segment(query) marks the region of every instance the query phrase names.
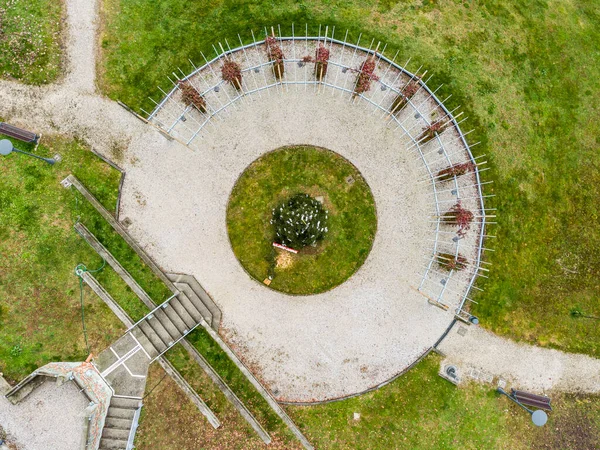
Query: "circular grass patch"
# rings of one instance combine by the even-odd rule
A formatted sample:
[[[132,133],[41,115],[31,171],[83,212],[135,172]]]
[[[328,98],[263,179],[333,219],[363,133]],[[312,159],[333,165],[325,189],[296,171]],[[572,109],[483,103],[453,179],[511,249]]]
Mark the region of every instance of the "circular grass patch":
[[[262,283],[266,281],[271,288],[285,293],[302,295],[315,294],[329,290],[344,282],[364,263],[371,249],[377,226],[375,203],[369,187],[358,170],[346,159],[329,150],[306,146],[280,148],[262,156],[251,164],[238,179],[230,196],[227,212],[227,228],[233,252],[244,268],[251,276]],[[273,247],[275,231],[271,222],[274,208],[299,193],[307,194],[321,202],[329,214],[328,231],[323,240],[314,245],[303,248],[296,254]]]

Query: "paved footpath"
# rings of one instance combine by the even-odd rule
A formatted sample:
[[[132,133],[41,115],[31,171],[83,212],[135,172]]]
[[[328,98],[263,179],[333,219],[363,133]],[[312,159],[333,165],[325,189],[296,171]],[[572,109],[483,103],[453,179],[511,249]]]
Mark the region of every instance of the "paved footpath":
[[[500,337],[480,327],[472,326],[468,327],[457,324],[437,349],[447,356],[446,364],[454,364],[463,372],[475,369],[490,375],[500,377],[508,381],[515,387],[536,392],[555,390],[569,392],[600,393],[600,360],[585,355],[564,353],[560,351],[522,344]]]

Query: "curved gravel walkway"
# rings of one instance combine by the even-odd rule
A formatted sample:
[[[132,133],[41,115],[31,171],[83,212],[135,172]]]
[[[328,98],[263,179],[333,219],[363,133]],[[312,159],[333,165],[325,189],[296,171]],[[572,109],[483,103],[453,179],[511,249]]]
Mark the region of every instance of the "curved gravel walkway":
[[[345,105],[329,104],[325,107],[340,109],[340,116],[328,118],[321,134],[316,134],[315,114],[320,101],[313,96],[298,94],[294,101],[305,106],[302,111],[294,111],[290,103],[279,104],[277,131],[268,128],[270,97],[245,102],[231,112],[227,122],[239,124],[239,137],[232,136],[225,122],[216,122],[212,133],[222,139],[193,152],[177,143],[169,141],[111,101],[94,92],[96,1],[66,0],[70,33],[67,47],[68,69],[63,83],[42,87],[31,87],[0,80],[2,99],[0,115],[13,123],[47,133],[54,132],[80,137],[109,159],[115,157],[114,146],[126,147],[125,157],[117,161],[127,172],[122,201],[124,215],[134,219],[133,233],[164,268],[195,274],[224,308],[225,333],[281,399],[304,400],[331,398],[365,389],[397,373],[439,337],[452,318],[450,314],[432,307],[411,289],[411,269],[415,264],[424,237],[412,216],[400,219],[408,206],[421,204],[424,193],[411,184],[399,191],[397,179],[411,180],[417,169],[394,145],[384,129],[376,144],[386,151],[375,154],[361,131],[371,119]],[[247,277],[229,250],[224,223],[225,201],[238,173],[262,152],[281,145],[297,143],[321,145],[341,153],[358,166],[376,194],[381,226],[371,257],[350,282],[333,291],[331,296],[314,302],[314,298],[287,298],[285,303]],[[533,353],[547,367],[580,367],[554,386],[564,389],[589,382],[589,392],[600,390],[596,359],[543,350],[488,338],[463,346],[449,339],[446,353],[495,372],[503,372],[539,387],[539,375],[530,376],[522,368]],[[489,346],[498,346],[507,356],[507,365],[489,356]],[[347,132],[342,135],[325,132],[338,129],[342,123]],[[239,139],[252,128],[252,141]],[[392,171],[382,177],[389,165]],[[401,245],[391,246],[390,239]]]
[[[128,172],[132,182],[126,191],[133,189],[138,195],[126,195],[122,201],[122,211],[134,222],[129,230],[161,263],[167,271],[193,274],[223,310],[222,333],[280,400],[293,401],[325,400],[359,392],[378,384],[403,371],[438,340],[453,319],[452,313],[432,306],[417,289],[433,232],[429,222],[432,212],[427,184],[416,182],[424,175],[416,157],[402,150],[408,144],[401,131],[388,130],[385,122],[367,112],[362,103],[350,104],[347,98],[290,89],[281,97],[277,94],[250,97],[230,112],[225,120],[216,122],[198,150],[144,155]],[[251,162],[266,152],[283,145],[305,144],[325,147],[342,155],[359,169],[372,191],[378,211],[378,227],[372,250],[363,266],[345,283],[325,293],[309,296],[289,296],[269,289],[248,276],[232,252],[226,230],[226,209],[229,196],[237,178]]]
[[[568,392],[600,393],[600,360],[582,354],[571,354],[514,342],[496,335],[479,327],[469,327],[463,337],[458,331],[460,326],[455,327],[438,348],[448,358],[443,364],[453,364],[463,370],[475,369],[485,374],[502,378],[523,389],[538,392],[553,390]]]

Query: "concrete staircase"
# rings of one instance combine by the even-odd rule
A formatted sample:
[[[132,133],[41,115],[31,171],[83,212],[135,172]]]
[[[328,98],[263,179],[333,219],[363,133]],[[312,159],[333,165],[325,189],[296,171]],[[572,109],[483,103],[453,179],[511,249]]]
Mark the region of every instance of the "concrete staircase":
[[[167,273],[166,275],[179,292],[178,297],[181,303],[191,303],[198,311],[210,326],[217,332],[221,321],[221,312],[219,308],[216,304],[195,278],[192,275]]]
[[[112,397],[110,403],[101,437],[99,450],[124,450],[131,448],[130,437],[133,438],[139,417],[139,411],[141,407],[141,400],[121,397]]]
[[[152,361],[164,353],[182,339],[205,320],[203,312],[204,306],[195,296],[190,297],[180,292],[154,309],[132,327],[129,331],[138,342],[144,351]]]

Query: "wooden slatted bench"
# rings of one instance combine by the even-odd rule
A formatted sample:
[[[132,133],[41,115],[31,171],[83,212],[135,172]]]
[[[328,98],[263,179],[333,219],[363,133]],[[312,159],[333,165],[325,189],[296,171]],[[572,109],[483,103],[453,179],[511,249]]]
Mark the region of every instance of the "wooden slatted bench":
[[[511,396],[519,402],[526,405],[546,410],[552,411],[552,408],[550,404],[550,398],[543,396],[537,395],[522,391],[511,389]]]
[[[33,143],[37,144],[40,136],[35,133],[13,126],[4,122],[0,122],[0,133],[18,140],[29,143]]]

